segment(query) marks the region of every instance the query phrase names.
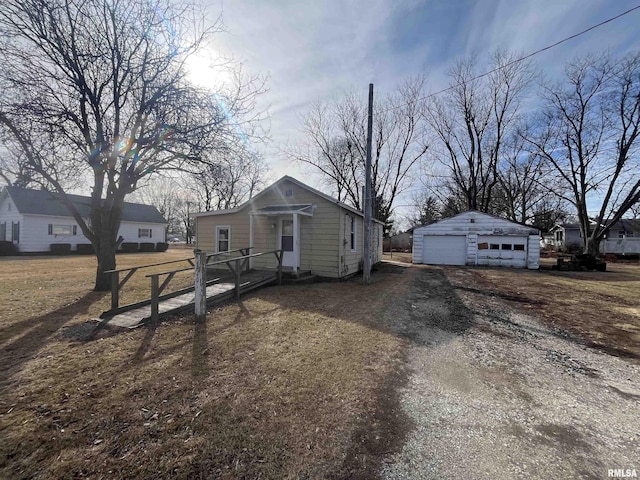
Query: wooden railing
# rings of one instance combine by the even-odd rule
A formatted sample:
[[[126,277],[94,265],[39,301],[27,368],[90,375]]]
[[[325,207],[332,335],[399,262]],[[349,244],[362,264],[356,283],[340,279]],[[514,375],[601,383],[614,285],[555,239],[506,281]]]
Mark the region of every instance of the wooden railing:
[[[275,250],[271,251],[252,254],[248,254],[224,260],[209,262],[209,258],[215,255],[207,255],[207,260],[205,264],[203,283],[201,289],[206,289],[206,268],[218,265],[226,265],[233,275],[235,284],[235,296],[237,300],[240,296],[241,276],[242,272],[247,272],[250,259],[265,255],[274,254],[278,263],[277,270],[277,278],[278,284],[282,284],[282,264],[283,250]],[[159,303],[162,298],[162,293],[177,273],[196,270],[199,266],[196,264],[195,266],[150,274],[145,276],[151,280],[151,321],[157,321],[159,314]],[[199,284],[194,282],[196,293],[196,305],[203,295],[206,303],[206,292],[198,291]],[[166,276],[166,278],[160,284],[160,276]]]
[[[180,270],[189,270],[194,268],[194,258],[185,258],[183,259],[167,261],[114,270],[104,272],[111,275],[111,308],[109,312],[114,312],[120,309],[119,301],[120,293],[123,287],[137,271],[148,268],[183,262],[188,262],[191,266]],[[244,247],[237,249],[220,253],[207,254],[207,262],[213,258],[224,256],[240,252],[242,256],[247,256],[253,247]],[[123,272],[128,272],[121,281],[120,274]]]

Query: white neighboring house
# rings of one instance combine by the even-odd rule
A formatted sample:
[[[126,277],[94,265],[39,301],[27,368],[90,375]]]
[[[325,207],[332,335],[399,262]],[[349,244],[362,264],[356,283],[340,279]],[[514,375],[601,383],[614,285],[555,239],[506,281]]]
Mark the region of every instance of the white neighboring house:
[[[83,234],[80,228],[63,203],[46,191],[7,186],[3,188],[0,194],[0,241],[12,241],[21,253],[50,252],[50,244],[71,244],[72,251],[76,249],[78,244],[91,244]],[[145,242],[157,243],[166,241],[166,221],[154,206],[125,202],[119,235],[123,237],[125,242],[141,243]],[[84,219],[89,218],[91,197],[75,195],[68,195]]]
[[[413,230],[413,263],[420,264],[505,266],[518,268],[539,269],[540,243],[540,231],[532,227],[520,224],[487,214],[475,211],[469,211],[422,227],[418,227]]]

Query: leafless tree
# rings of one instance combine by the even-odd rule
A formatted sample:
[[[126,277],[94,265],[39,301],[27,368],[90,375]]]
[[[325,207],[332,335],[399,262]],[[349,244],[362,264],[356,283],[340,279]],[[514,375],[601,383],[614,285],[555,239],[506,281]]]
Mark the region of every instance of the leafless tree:
[[[574,206],[585,243],[585,253],[597,254],[607,226],[622,218],[640,199],[640,162],[637,140],[640,133],[640,52],[633,52],[618,60],[609,54],[589,55],[566,64],[564,80],[560,83],[543,85],[543,94],[546,104],[542,125],[537,134],[528,139],[567,191],[555,192]],[[593,221],[589,211],[589,202],[598,205]]]
[[[186,60],[208,42],[217,27],[208,25],[202,11],[190,0],[23,0],[5,0],[0,11],[0,138],[9,151],[16,152],[19,166],[35,180],[59,196],[94,247],[98,261],[95,290],[109,289],[109,278],[104,272],[115,267],[115,253],[121,240],[117,238],[124,198],[136,189],[140,180],[162,169],[192,169],[202,164],[208,153],[234,135],[243,118],[248,118],[247,131],[256,117],[248,117],[261,86],[243,76],[235,85],[215,93],[194,87],[187,77]],[[91,185],[91,212],[88,219],[82,218],[67,196],[68,186]]]
[[[526,97],[535,76],[535,71],[529,63],[516,61],[515,55],[501,50],[493,54],[489,74],[479,76],[475,57],[457,62],[449,71],[451,89],[436,97],[427,105],[426,116],[438,140],[433,156],[445,166],[458,190],[464,194],[467,209],[474,209],[489,213],[494,196],[494,190],[500,181],[498,171],[506,140],[517,125],[520,117],[522,103]]]
[[[264,179],[268,169],[261,154],[252,152],[243,149],[224,153],[220,155],[216,155],[217,159],[211,159],[200,169],[185,179],[185,187],[189,188],[205,210],[216,210],[233,208],[252,197],[264,183]]]
[[[328,186],[339,199],[358,209],[362,208],[362,189],[364,185],[367,121],[367,109],[366,98],[351,92],[332,103],[316,103],[303,118],[303,128],[307,141],[287,152],[289,159],[310,166],[312,171],[320,173]],[[428,147],[426,140],[424,120],[421,114],[425,85],[425,77],[415,77],[403,83],[392,93],[374,102],[374,113],[372,159],[372,190],[377,200],[377,209],[380,220],[388,221],[393,211],[394,201],[410,184],[410,174],[426,154]]]

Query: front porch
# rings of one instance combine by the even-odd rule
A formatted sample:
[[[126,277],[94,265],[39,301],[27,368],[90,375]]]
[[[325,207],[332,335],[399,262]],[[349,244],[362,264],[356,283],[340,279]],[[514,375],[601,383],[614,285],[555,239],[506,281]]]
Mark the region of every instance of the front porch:
[[[309,224],[305,219],[313,217],[315,205],[309,204],[299,205],[270,205],[250,212],[249,219],[249,243],[251,247],[262,249],[275,249],[283,251],[282,266],[283,272],[289,271],[296,277],[300,277],[301,261],[301,235]],[[251,268],[266,268],[258,263],[261,261],[257,259],[251,263]]]

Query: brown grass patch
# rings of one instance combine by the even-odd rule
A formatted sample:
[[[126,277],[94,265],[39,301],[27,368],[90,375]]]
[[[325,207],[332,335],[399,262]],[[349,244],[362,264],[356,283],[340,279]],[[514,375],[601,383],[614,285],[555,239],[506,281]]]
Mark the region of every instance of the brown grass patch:
[[[369,288],[354,282],[266,288],[234,303],[211,310],[205,323],[195,324],[191,317],[170,319],[161,324],[87,342],[72,341],[59,334],[65,326],[80,323],[108,307],[109,296],[89,291],[95,263],[87,257],[2,261],[0,310],[14,309],[0,320],[3,365],[11,366],[0,380],[0,477],[7,478],[248,478],[321,478],[346,476],[344,464],[352,442],[375,409],[380,389],[397,369],[403,342],[381,326],[381,311],[407,288],[407,276],[379,273]],[[119,257],[119,266],[155,261],[151,255]],[[46,285],[47,292],[39,295],[40,301],[25,298]],[[138,288],[146,294],[145,279]]]
[[[456,284],[476,289],[511,302],[518,308],[523,308],[541,317],[550,325],[577,335],[587,344],[619,356],[640,360],[640,316],[637,308],[640,289],[640,265],[615,263],[609,263],[606,272],[565,272],[542,269],[537,271],[502,268],[452,269],[446,271]]]

